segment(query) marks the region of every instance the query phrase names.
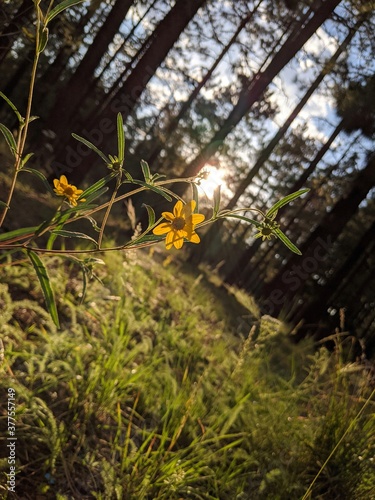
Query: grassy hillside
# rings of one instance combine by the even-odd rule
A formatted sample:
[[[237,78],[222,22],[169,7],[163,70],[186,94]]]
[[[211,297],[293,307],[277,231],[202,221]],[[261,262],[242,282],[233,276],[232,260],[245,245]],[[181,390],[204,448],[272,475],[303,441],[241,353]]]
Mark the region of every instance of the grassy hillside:
[[[374,401],[370,401],[356,419],[372,390],[374,381],[365,363],[345,363],[342,352],[346,347],[335,341],[336,349],[331,353],[308,342],[293,346],[277,319],[261,316],[251,298],[233,290],[228,290],[203,270],[191,269],[157,251],[153,254],[141,253],[104,255],[105,265],[98,265],[83,302],[80,269],[67,259],[45,258],[56,295],[62,330],[57,330],[43,307],[43,299],[37,280],[28,264],[0,267],[0,329],[4,355],[0,368],[1,415],[0,420],[1,449],[6,451],[7,435],[6,399],[9,387],[15,390],[16,416],[16,495],[7,492],[8,454],[3,452],[0,464],[0,497],[5,498],[46,499],[221,499],[225,500],[282,499],[375,499],[375,436]],[[345,437],[318,477],[319,470],[346,431]],[[315,477],[311,497],[308,489]]]

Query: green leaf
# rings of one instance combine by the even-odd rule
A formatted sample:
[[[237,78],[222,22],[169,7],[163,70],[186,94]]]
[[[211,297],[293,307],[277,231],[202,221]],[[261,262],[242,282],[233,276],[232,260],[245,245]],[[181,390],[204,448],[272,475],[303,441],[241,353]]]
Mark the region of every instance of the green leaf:
[[[257,227],[263,227],[263,224],[253,219],[243,216],[235,214],[227,213],[226,214],[219,217],[225,218],[229,217],[232,218],[239,219],[249,223]]]
[[[89,236],[84,233],[79,232],[56,229],[51,231],[52,234],[63,237],[70,238],[78,238],[85,239],[89,240],[95,244],[95,246],[98,246],[96,240]]]
[[[16,115],[20,124],[24,124],[24,120],[16,107],[10,99],[4,94],[0,91],[0,97],[2,97],[7,103],[9,105]]]
[[[220,208],[221,194],[221,187],[219,184],[215,189],[213,195],[213,217],[216,217],[218,213]]]
[[[45,23],[47,24],[48,23],[55,17],[63,11],[68,8],[72,6],[76,5],[80,3],[83,3],[84,0],[64,0],[49,12],[45,19]]]
[[[0,201],[0,206],[2,206],[9,209],[10,208],[9,205],[8,205],[4,202]]]
[[[21,169],[23,169],[26,164],[29,160],[34,154],[35,153],[29,153],[27,154],[22,158],[21,163]],[[34,169],[30,169],[29,171],[33,170]]]
[[[42,53],[44,50],[48,42],[48,38],[49,32],[48,28],[44,26],[44,27],[40,29],[39,36],[39,42],[37,50],[38,54]]]
[[[95,219],[93,217],[89,216],[85,216],[84,218],[88,219],[90,222],[92,226],[95,231],[100,232],[100,228],[97,223]]]
[[[166,238],[165,237],[151,234],[148,234],[141,237],[135,241],[134,240],[130,242],[126,245],[124,246],[135,246],[141,243],[150,242],[156,242],[161,241]]]
[[[147,209],[149,222],[148,223],[148,228],[149,228],[155,224],[155,213],[152,207],[146,204],[143,204],[141,205]]]
[[[30,234],[34,234],[35,232],[38,228],[38,226],[34,226],[32,227],[28,227],[22,228],[4,233],[5,234],[0,234],[0,241],[5,241],[10,240],[17,237]]]
[[[136,184],[140,185],[162,196],[168,201],[172,201],[172,197],[168,194],[164,191],[167,191],[163,188],[159,188],[151,185],[142,181],[137,180],[133,180],[133,183]]]
[[[309,191],[309,189],[303,189],[296,192],[292,193],[285,197],[280,200],[271,207],[266,214],[266,217],[270,218],[283,206],[289,203],[303,194]]]
[[[118,149],[118,159],[121,165],[122,165],[124,161],[125,147],[125,141],[124,126],[123,119],[121,113],[117,113],[117,127]]]
[[[111,163],[110,159],[92,143],[84,138],[72,132],[72,136],[77,140],[85,145],[90,149],[100,156],[106,164],[106,165]]]
[[[35,270],[40,283],[45,300],[46,305],[47,309],[51,316],[53,321],[58,329],[59,327],[59,322],[57,310],[53,292],[51,286],[49,277],[46,269],[43,263],[38,255],[34,252],[30,250],[27,250],[28,255],[32,263]]]
[[[12,133],[5,125],[1,124],[0,125],[0,130],[4,136],[7,143],[11,151],[13,156],[16,156],[17,148],[16,140],[15,139]]]
[[[149,166],[147,162],[143,160],[140,161],[140,162],[142,170],[145,180],[146,183],[149,183],[151,179],[151,174]]]
[[[285,246],[298,255],[302,255],[302,253],[300,251],[289,239],[279,228],[277,228],[272,231],[282,242],[283,242]]]
[[[40,172],[34,169],[27,167],[21,169],[21,172],[27,172],[32,174],[39,178],[43,183],[48,191],[49,192],[52,194],[55,194],[48,181],[46,177]],[[34,153],[30,153],[30,157],[32,154]]]
[[[199,198],[197,185],[193,182],[191,183],[192,189],[192,197],[195,202],[196,202],[196,206],[195,211],[198,212],[199,212]]]
[[[113,172],[102,178],[84,191],[81,195],[80,198],[89,199],[92,201],[90,197],[94,194],[98,192],[100,190],[118,174]]]

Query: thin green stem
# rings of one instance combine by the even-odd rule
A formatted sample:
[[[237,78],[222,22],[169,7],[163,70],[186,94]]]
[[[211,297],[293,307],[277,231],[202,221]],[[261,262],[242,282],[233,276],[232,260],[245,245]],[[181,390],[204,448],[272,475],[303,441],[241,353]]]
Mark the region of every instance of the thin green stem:
[[[28,98],[25,118],[23,123],[20,124],[19,131],[19,135],[17,143],[17,149],[15,162],[13,176],[6,204],[0,219],[0,227],[2,226],[10,206],[11,201],[13,197],[17,179],[21,164],[23,152],[24,151],[30,120],[32,103],[36,77],[37,68],[39,60],[40,29],[41,23],[40,12],[37,7],[37,17],[36,32],[35,47],[36,47],[30,81]]]
[[[121,185],[122,176],[122,172],[120,171],[116,180],[116,185],[104,215],[98,239],[98,247],[100,250],[103,237],[106,224],[116,196]]]

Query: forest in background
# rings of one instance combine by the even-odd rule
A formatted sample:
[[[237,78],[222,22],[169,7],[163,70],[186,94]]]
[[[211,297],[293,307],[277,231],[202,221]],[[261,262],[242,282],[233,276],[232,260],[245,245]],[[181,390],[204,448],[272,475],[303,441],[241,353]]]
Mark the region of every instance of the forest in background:
[[[92,0],[67,10],[51,24],[48,48],[42,55],[38,74],[33,112],[40,117],[31,125],[30,136],[36,154],[28,162],[52,179],[63,174],[80,187],[105,175],[96,158],[71,137],[71,131],[85,137],[108,153],[114,148],[116,113],[122,112],[126,136],[126,167],[131,173],[138,172],[141,158],[149,163],[151,170],[171,176],[192,177],[209,165],[224,177],[223,193],[226,207],[255,206],[263,210],[284,196],[303,187],[311,188],[308,194],[279,212],[281,228],[302,251],[302,257],[293,254],[277,240],[254,239],[253,228],[237,220],[214,224],[202,237],[202,244],[192,249],[189,261],[196,266],[202,261],[217,269],[226,283],[239,286],[256,297],[264,313],[277,316],[288,322],[299,338],[311,333],[322,339],[345,319],[345,329],[359,340],[358,354],[364,350],[369,358],[375,354],[375,319],[374,198],[375,172],[374,139],[375,128],[374,23],[374,1],[348,0],[300,1],[296,0],[220,1],[191,0],[105,1]],[[0,53],[1,91],[21,108],[25,106],[34,49],[31,33],[35,15],[32,1],[2,1],[0,12]],[[0,103],[0,121],[11,128],[16,125],[5,101]],[[143,198],[132,199],[141,223],[144,219]],[[165,210],[165,204],[156,200],[155,210]]]

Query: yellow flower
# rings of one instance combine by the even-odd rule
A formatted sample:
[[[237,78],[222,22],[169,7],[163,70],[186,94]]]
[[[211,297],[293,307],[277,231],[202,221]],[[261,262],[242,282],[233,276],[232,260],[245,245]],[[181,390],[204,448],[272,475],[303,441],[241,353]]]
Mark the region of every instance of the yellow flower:
[[[59,180],[55,178],[53,182],[55,187],[54,192],[59,196],[64,196],[68,199],[69,203],[73,206],[77,206],[77,201],[80,196],[83,192],[83,190],[77,188],[76,186],[69,184],[65,175],[62,175]],[[86,200],[81,198],[80,202],[84,202]]]
[[[155,227],[153,231],[154,235],[159,235],[166,234],[166,247],[168,250],[175,246],[175,248],[179,249],[183,246],[184,238],[193,243],[199,243],[200,239],[194,230],[195,225],[201,223],[206,217],[202,214],[194,214],[193,212],[197,203],[193,200],[184,205],[179,199],[173,209],[173,213],[167,212],[163,212],[162,215],[168,222],[164,222]]]

